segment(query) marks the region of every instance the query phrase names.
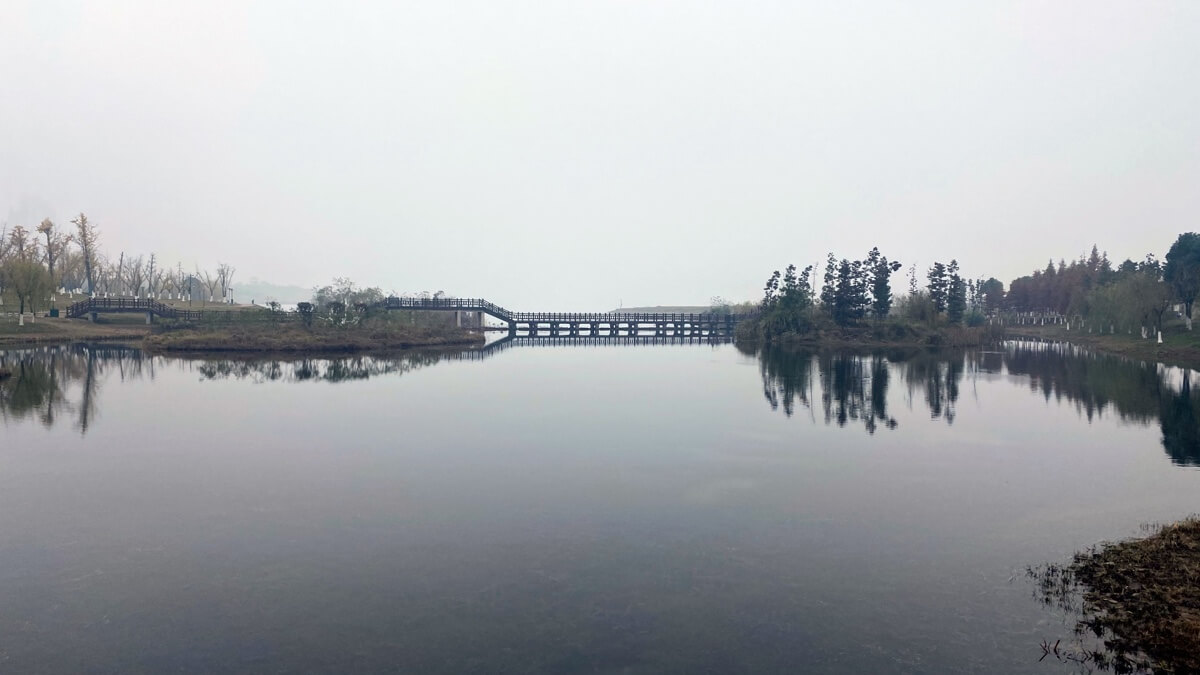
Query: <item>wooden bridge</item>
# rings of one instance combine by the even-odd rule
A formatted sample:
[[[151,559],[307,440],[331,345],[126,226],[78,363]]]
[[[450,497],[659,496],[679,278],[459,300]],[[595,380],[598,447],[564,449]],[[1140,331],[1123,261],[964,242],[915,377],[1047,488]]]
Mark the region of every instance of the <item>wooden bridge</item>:
[[[374,306],[379,309],[417,311],[450,311],[466,314],[487,315],[506,324],[510,334],[517,335],[562,337],[631,336],[650,334],[660,337],[730,337],[743,315],[710,313],[650,313],[628,312],[586,313],[552,312],[514,312],[482,299],[389,297]],[[145,313],[148,323],[154,317],[194,321],[215,317],[230,318],[229,310],[191,310],[173,307],[152,299],[122,298],[91,298],[69,305],[64,314],[69,318],[95,317],[98,313]]]
[[[95,319],[94,315],[100,313],[143,313],[147,315],[148,322],[151,316],[187,320],[200,320],[206,313],[202,311],[179,309],[151,299],[121,298],[90,298],[71,304],[65,311],[65,317],[70,318],[76,318],[89,317]]]
[[[649,313],[627,312],[587,313],[544,312],[514,312],[482,299],[440,298],[411,298],[389,297],[381,304],[388,310],[476,312],[490,316],[507,324],[510,334],[540,335],[544,330],[551,336],[631,336],[651,332],[656,336],[698,337],[707,336],[731,336],[736,325],[743,317],[735,314],[701,313]]]

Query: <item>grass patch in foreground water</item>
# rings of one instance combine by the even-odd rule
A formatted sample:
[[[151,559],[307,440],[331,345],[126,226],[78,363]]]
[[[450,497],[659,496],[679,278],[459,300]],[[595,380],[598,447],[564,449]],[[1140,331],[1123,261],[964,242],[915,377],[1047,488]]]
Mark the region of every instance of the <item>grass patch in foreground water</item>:
[[[1060,650],[1059,644],[1042,644],[1045,654],[1114,672],[1200,673],[1200,519],[1195,517],[1162,527],[1146,538],[1104,544],[1080,553],[1067,565],[1050,564],[1027,570],[1036,582],[1044,601],[1080,615],[1075,633],[1101,638],[1105,651]]]

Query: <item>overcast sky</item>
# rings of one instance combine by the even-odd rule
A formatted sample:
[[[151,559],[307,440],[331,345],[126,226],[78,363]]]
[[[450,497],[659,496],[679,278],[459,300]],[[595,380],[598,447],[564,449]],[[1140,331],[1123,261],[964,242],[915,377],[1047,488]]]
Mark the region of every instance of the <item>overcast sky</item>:
[[[519,310],[590,310],[647,304],[706,304],[711,295],[755,299],[772,269],[821,261],[828,250],[855,259],[874,246],[906,265],[956,257],[969,275],[1010,279],[1054,258],[1078,256],[1096,242],[1115,258],[1165,252],[1178,233],[1200,227],[1200,2],[669,2],[183,3],[0,1],[0,221],[31,226],[46,215],[64,223],[81,210],[101,227],[104,248],[211,266],[226,260],[239,275],[310,286],[340,275],[397,292],[436,291],[486,298]]]

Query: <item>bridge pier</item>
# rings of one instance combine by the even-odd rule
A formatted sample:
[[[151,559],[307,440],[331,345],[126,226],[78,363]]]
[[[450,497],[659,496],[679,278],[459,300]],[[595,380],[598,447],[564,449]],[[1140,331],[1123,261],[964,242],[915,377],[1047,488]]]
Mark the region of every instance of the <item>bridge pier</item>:
[[[146,324],[150,326],[153,322],[153,313],[148,311],[147,313],[146,311]]]

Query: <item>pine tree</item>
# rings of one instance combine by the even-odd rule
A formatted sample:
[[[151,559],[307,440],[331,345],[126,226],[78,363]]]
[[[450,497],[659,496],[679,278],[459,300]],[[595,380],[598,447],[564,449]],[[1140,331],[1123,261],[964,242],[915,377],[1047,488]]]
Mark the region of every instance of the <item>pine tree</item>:
[[[942,263],[936,261],[927,273],[928,285],[928,291],[932,302],[939,313],[946,311],[947,305],[948,282],[946,266]]]
[[[902,267],[901,263],[889,261],[886,257],[881,255],[877,247],[872,249],[868,256],[865,270],[869,280],[871,295],[871,312],[877,318],[884,318],[889,314],[893,299],[890,284],[890,275]]]
[[[948,279],[947,315],[951,324],[957,324],[961,322],[965,313],[967,286],[959,274],[959,268],[956,260],[952,260],[946,271]]]
[[[776,300],[776,293],[779,285],[780,273],[777,269],[768,280],[764,287],[764,297],[762,302],[762,306],[764,310],[773,306]]]
[[[828,312],[832,314],[834,309],[838,269],[838,264],[832,252],[828,254],[824,275],[824,281],[820,295],[821,306]]]

